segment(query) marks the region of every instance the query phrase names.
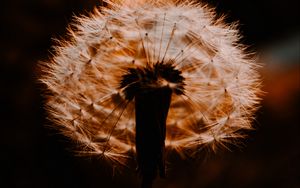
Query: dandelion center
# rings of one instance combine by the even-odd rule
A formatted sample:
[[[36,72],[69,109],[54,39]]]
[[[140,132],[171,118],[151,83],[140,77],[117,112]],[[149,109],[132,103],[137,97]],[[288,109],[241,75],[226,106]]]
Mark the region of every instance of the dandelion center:
[[[126,74],[123,75],[120,84],[120,89],[123,89],[123,91],[127,100],[132,100],[135,96],[139,94],[161,89],[169,89],[176,94],[180,95],[184,93],[184,78],[181,74],[181,71],[175,69],[175,68],[170,62],[166,63],[161,62],[141,68],[129,68]]]

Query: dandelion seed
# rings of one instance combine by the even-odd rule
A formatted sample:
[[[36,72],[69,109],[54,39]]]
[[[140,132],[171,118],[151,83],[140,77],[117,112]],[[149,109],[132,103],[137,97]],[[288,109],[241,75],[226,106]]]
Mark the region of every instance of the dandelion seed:
[[[142,187],[150,187],[158,172],[161,177],[165,177],[165,150],[175,150],[182,156],[189,152],[196,152],[202,147],[210,148],[215,151],[217,147],[225,147],[230,143],[236,144],[236,139],[243,137],[240,130],[251,129],[251,121],[259,103],[260,82],[256,64],[244,51],[244,47],[238,43],[239,35],[234,24],[225,24],[221,18],[215,18],[214,11],[201,4],[190,1],[156,0],[149,1],[141,0],[106,0],[108,7],[101,7],[88,17],[76,17],[75,31],[70,29],[70,41],[60,41],[52,60],[43,64],[44,74],[40,80],[48,86],[52,94],[48,96],[47,106],[50,116],[64,134],[83,146],[81,153],[101,156],[105,159],[122,164],[127,161],[129,153],[135,152],[139,171],[143,179]]]

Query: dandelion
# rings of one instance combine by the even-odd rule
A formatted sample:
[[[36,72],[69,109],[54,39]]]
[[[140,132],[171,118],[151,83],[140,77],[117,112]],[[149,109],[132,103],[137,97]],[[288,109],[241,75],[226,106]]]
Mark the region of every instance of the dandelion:
[[[222,18],[216,18],[214,11],[206,6],[192,1],[158,0],[147,1],[141,0],[106,0],[108,6],[98,8],[89,16],[78,17],[69,32],[69,39],[65,41],[58,41],[55,54],[50,62],[43,63],[43,74],[41,81],[46,84],[50,93],[47,97],[47,107],[50,116],[62,133],[81,145],[80,153],[100,156],[109,161],[124,165],[131,153],[135,153],[139,171],[143,179],[142,187],[150,187],[158,172],[161,177],[165,177],[165,168],[166,150],[172,150],[182,155],[186,154],[191,155],[203,148],[210,148],[214,151],[219,147],[225,147],[229,144],[234,144],[238,138],[243,137],[242,130],[251,129],[253,115],[259,104],[260,82],[255,61],[246,53],[243,45],[238,44],[240,36],[236,28],[237,24],[225,24]]]

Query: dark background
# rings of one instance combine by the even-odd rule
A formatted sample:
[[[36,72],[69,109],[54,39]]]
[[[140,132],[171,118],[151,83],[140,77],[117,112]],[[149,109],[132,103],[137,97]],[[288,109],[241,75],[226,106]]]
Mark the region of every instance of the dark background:
[[[98,0],[10,0],[1,2],[0,9],[1,20],[0,98],[0,137],[1,141],[0,160],[0,187],[52,188],[61,187],[137,187],[138,182],[133,165],[119,173],[113,173],[110,167],[96,158],[82,158],[74,156],[70,149],[72,144],[65,138],[47,127],[49,123],[46,119],[41,92],[41,86],[37,84],[36,78],[39,74],[37,67],[38,61],[47,59],[51,51],[52,39],[65,36],[67,24],[72,21],[72,15],[86,14],[96,5],[101,5]],[[299,73],[299,34],[299,0],[263,0],[259,1],[247,0],[205,0],[217,8],[218,13],[228,15],[227,21],[235,21],[239,20],[241,32],[244,36],[242,42],[251,46],[251,50],[256,51],[265,65],[261,72],[264,80],[264,90],[266,94],[262,103],[262,107],[257,114],[256,128],[245,141],[242,149],[236,148],[213,155],[200,156],[198,160],[179,160],[175,157],[171,160],[172,164],[168,172],[168,180],[157,180],[154,186],[170,188],[217,188],[221,187],[240,188],[256,188],[265,187],[300,188],[300,133],[299,108],[300,104]]]

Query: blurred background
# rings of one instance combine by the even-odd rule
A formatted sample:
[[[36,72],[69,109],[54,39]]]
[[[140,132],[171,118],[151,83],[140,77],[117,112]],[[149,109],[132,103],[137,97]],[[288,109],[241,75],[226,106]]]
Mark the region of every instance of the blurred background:
[[[72,21],[72,15],[86,14],[102,3],[98,0],[5,0],[1,2],[0,13],[1,35],[0,66],[0,132],[1,136],[0,167],[1,171],[0,182],[0,187],[35,188],[51,188],[70,187],[74,188],[113,187],[138,187],[138,182],[133,165],[129,168],[124,169],[119,173],[96,158],[82,158],[74,156],[70,149],[72,144],[65,138],[47,127],[49,123],[46,119],[46,114],[43,108],[43,101],[41,87],[35,80],[38,75],[37,66],[38,61],[47,59],[51,51],[52,39],[66,36],[66,25]],[[257,52],[264,66],[261,72],[263,78],[265,95],[262,102],[262,106],[256,115],[255,130],[249,133],[249,138],[245,140],[243,148],[232,148],[232,151],[223,151],[215,155],[205,155],[198,160],[180,160],[175,157],[171,159],[172,164],[166,180],[156,180],[155,187],[160,188],[258,188],[274,187],[283,188],[300,188],[300,182],[300,110],[300,89],[299,85],[300,61],[300,54],[299,0],[225,0],[204,0],[217,8],[219,14],[228,14],[227,21],[240,21],[240,30],[244,37],[242,43],[249,45],[251,50]]]

